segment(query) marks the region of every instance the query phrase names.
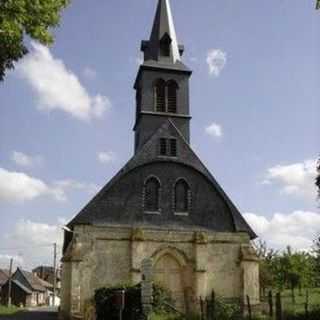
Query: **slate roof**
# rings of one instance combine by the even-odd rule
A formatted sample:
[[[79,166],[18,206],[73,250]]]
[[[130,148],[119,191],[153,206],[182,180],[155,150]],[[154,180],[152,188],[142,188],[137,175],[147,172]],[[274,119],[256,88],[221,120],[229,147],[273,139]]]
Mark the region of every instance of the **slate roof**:
[[[0,287],[4,284],[5,284],[9,277],[9,270],[4,269],[0,269]]]
[[[41,271],[45,273],[52,273],[54,272],[54,268],[50,266],[39,266],[35,268],[31,271],[35,272],[39,272]]]
[[[53,279],[54,272],[54,268],[51,266],[38,266],[32,270],[33,273],[37,273],[38,277],[39,278],[43,280],[45,279],[41,277],[43,276],[41,275],[46,276],[50,275]],[[58,268],[56,271],[56,276],[57,280],[60,280],[61,278],[60,270]]]
[[[211,182],[212,186],[220,195],[224,200],[228,207],[232,215],[235,231],[248,233],[253,240],[257,236],[244,219],[239,211],[226,194],[213,176],[203,164],[189,145],[184,139],[182,135],[174,125],[170,119],[165,121],[161,127],[157,129],[153,135],[145,144],[128,162],[110,181],[80,212],[69,224],[70,227],[77,224],[92,224],[94,225],[103,223],[104,222],[109,224],[111,219],[115,224],[119,224],[118,215],[117,213],[109,213],[104,211],[104,199],[109,189],[128,173],[134,169],[149,163],[162,161],[165,163],[171,161],[185,166],[189,166],[196,170],[206,177]],[[158,139],[165,134],[168,134],[176,137],[184,150],[179,157],[179,159],[166,159],[160,160],[158,155],[154,147]],[[105,221],[101,220],[101,212],[105,212]],[[181,223],[181,227],[183,227],[183,223]]]
[[[45,281],[42,280],[36,276],[31,272],[26,271],[22,270],[21,271],[22,273],[29,283],[32,288],[36,291],[45,291]],[[46,283],[47,285],[52,286],[51,284],[47,283]]]
[[[53,289],[53,285],[50,283],[40,278],[37,278],[37,279],[42,286],[48,289]]]
[[[22,285],[26,287],[29,287],[29,290],[36,291],[45,292],[47,288],[48,289],[52,289],[52,285],[49,283],[41,279],[36,276],[31,272],[23,270],[19,268],[18,267],[16,271],[13,275],[13,280],[17,281]]]
[[[28,294],[32,294],[32,291],[22,284],[20,281],[16,280],[12,280],[12,284],[13,283],[23,290],[25,292]]]
[[[13,273],[12,283],[16,285],[21,289],[28,294],[31,294],[32,292],[31,288],[36,291],[45,291],[45,284],[37,280],[42,280],[35,277],[34,277],[32,273],[25,271],[22,270],[18,268],[14,274]],[[0,269],[0,286],[3,286],[7,284],[9,280],[9,270],[6,270]],[[19,281],[19,279],[15,279],[14,276],[19,270],[23,276],[24,276],[26,281],[30,284],[30,288],[29,288],[21,282],[23,281]]]
[[[252,240],[257,236],[247,223],[237,208],[224,191],[213,176],[201,161],[168,116],[157,129],[160,121],[147,123],[152,129],[146,132],[152,136],[143,145],[136,149],[136,153],[128,162],[80,212],[69,224],[71,228],[75,225],[80,224],[130,226],[146,225],[159,228],[160,227],[174,230],[178,228],[191,230],[203,228],[219,232],[247,232]],[[169,0],[159,0],[156,14],[151,34],[149,41],[142,41],[141,49],[144,53],[144,63],[139,67],[138,80],[143,70],[158,70],[160,75],[168,72],[171,74],[192,73],[181,61],[183,46],[179,46],[176,35]],[[193,184],[197,198],[202,200],[193,202],[195,209],[190,211],[187,217],[175,217],[172,213],[172,195],[169,183],[172,175],[180,172],[188,176]],[[144,215],[141,200],[143,180],[147,171],[152,175],[156,169],[166,184],[162,191],[163,197],[161,215]],[[179,152],[178,157],[159,157],[158,144],[159,139],[164,137],[168,139],[176,138]],[[161,39],[170,40],[170,56],[160,55],[160,45]],[[134,87],[137,88],[137,79]],[[189,103],[187,98],[185,103]],[[136,189],[132,189],[134,184]],[[71,236],[67,235],[66,239]]]

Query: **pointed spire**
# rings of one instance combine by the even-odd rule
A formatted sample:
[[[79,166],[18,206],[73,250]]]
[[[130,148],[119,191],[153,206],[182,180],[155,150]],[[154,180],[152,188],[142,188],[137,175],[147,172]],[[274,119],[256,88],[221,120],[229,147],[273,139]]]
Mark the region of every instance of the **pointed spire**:
[[[175,63],[181,60],[182,47],[179,48],[172,14],[169,0],[159,0],[150,39],[148,42],[143,42],[142,49],[145,53],[145,60],[162,60],[168,62]],[[162,55],[162,51],[163,45],[166,52],[166,45],[167,47],[167,54]]]

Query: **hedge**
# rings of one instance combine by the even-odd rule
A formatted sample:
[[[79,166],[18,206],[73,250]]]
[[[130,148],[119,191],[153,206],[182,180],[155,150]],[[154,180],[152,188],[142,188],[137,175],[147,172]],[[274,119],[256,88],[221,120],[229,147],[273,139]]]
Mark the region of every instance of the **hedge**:
[[[125,308],[123,311],[123,320],[140,320],[142,317],[141,290],[141,284],[133,286],[129,285],[120,285],[112,287],[103,288],[96,290],[94,299],[95,301],[97,320],[103,320],[107,319],[114,320],[119,320],[119,310],[115,306],[113,302],[113,298],[116,291],[121,290],[125,290]],[[167,290],[157,285],[153,285],[153,311],[156,313],[167,313],[171,311],[168,305],[172,305],[173,303]]]

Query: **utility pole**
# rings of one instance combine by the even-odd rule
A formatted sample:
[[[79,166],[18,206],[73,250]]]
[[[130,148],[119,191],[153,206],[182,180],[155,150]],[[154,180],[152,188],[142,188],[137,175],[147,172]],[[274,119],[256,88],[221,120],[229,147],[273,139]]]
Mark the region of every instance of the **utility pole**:
[[[53,284],[53,306],[55,307],[56,290],[56,283],[57,281],[56,276],[57,270],[56,272],[57,262],[57,245],[58,244],[54,243],[54,256],[53,267],[54,271]]]
[[[10,262],[9,274],[8,291],[8,307],[12,306],[11,305],[11,299],[12,283],[12,272],[13,264],[13,260],[11,257]]]

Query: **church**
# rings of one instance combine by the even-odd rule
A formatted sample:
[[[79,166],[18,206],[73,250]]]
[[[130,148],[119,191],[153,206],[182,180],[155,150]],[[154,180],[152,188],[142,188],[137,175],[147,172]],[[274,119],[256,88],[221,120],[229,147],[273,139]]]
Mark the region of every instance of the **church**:
[[[245,299],[248,294],[253,305],[259,305],[259,262],[249,242],[257,237],[239,211],[190,146],[190,123],[189,82],[192,72],[183,62],[184,46],[178,42],[169,0],[159,0],[150,38],[141,42],[141,50],[144,55],[144,61],[140,66],[134,85],[136,97],[136,113],[134,129],[135,144],[133,157],[126,164],[78,214],[68,225],[69,231],[65,232],[63,255],[61,311],[66,319],[83,318],[96,289],[125,283],[139,283],[142,279],[142,262],[146,259],[152,260],[152,272],[154,281],[163,285],[171,292],[176,308],[186,313],[199,309],[199,298],[209,296],[212,290],[225,299]]]

